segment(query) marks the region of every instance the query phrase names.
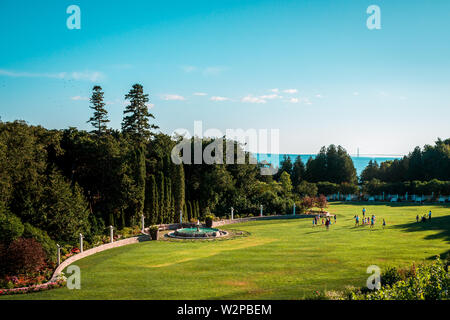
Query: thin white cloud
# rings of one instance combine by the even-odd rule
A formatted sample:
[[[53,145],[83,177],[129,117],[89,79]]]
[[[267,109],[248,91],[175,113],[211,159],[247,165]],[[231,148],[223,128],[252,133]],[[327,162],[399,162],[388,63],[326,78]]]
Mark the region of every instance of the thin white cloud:
[[[28,78],[49,78],[71,80],[76,80],[89,81],[94,82],[103,79],[104,77],[103,73],[96,71],[81,71],[70,72],[48,73],[44,73],[22,72],[13,71],[2,69],[0,69],[0,75],[19,78],[25,77]]]
[[[269,95],[264,95],[260,96],[261,99],[268,100],[279,99],[283,97],[277,94],[271,94]]]
[[[162,99],[168,101],[182,101],[186,100],[183,96],[176,94],[166,94],[162,96]]]
[[[225,67],[217,66],[213,66],[215,67],[208,67],[203,70],[203,75],[207,76],[211,75],[215,76],[220,74],[224,71],[228,69]]]
[[[316,94],[315,97],[319,99],[322,99],[324,97],[320,94]]]
[[[216,102],[225,101],[231,100],[229,98],[220,96],[213,96],[209,99],[212,101],[218,101]]]
[[[263,104],[267,102],[266,100],[259,97],[251,96],[253,95],[249,95],[245,97],[243,97],[241,101],[245,103],[261,103]]]
[[[358,96],[359,94],[359,92],[353,92],[354,97],[355,96]]]
[[[310,100],[308,99],[310,98],[296,98],[294,97],[287,100],[283,100],[286,102],[295,104],[299,103],[303,104],[310,105],[312,104]]]
[[[71,97],[71,100],[76,101],[87,101],[90,99],[87,97],[78,96],[75,96]]]
[[[277,88],[273,88],[275,89],[271,89],[269,90],[270,92],[279,93],[279,89]]]
[[[103,78],[103,74],[99,72],[91,72],[85,71],[87,72],[72,72],[69,76],[69,78],[76,80],[89,80],[87,81],[95,82]]]
[[[185,66],[180,67],[182,68],[184,72],[188,73],[193,72],[197,70],[197,67],[189,65]]]
[[[197,92],[192,94],[195,96],[206,96],[209,94],[202,92]]]
[[[285,93],[292,94],[298,93],[298,90],[296,89],[286,89],[282,91]]]

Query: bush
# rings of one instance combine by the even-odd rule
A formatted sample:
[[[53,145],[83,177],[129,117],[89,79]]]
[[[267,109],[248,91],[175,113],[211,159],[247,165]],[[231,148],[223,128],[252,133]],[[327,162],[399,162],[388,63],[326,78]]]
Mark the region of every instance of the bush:
[[[31,238],[35,239],[39,243],[40,243],[42,247],[46,254],[47,259],[52,262],[56,262],[56,243],[50,238],[46,232],[40,229],[34,227],[28,223],[25,223],[24,226],[23,238]]]
[[[340,190],[341,194],[356,194],[358,191],[358,186],[354,184],[346,183],[348,182],[344,182],[339,185]]]
[[[207,215],[205,218],[205,223],[207,228],[211,228],[215,217],[212,215]]]
[[[152,240],[158,240],[159,227],[155,225],[153,225],[149,227],[149,234]]]
[[[356,292],[358,293],[353,293],[351,299],[362,300],[443,300],[449,298],[450,278],[445,269],[445,265],[438,257],[432,264],[422,264],[416,267],[414,265],[409,272],[404,273],[405,279],[398,281],[391,285],[384,285],[381,289],[374,292],[366,293]],[[397,277],[393,271],[389,271],[393,275],[393,279]],[[401,278],[402,274],[398,273]]]
[[[315,198],[314,201],[316,206],[321,209],[322,213],[323,211],[323,209],[328,207],[328,203],[327,199],[324,195],[320,195],[320,196]]]
[[[7,250],[8,261],[7,262],[7,270],[9,274],[25,274],[39,271],[39,270],[45,266],[46,255],[40,243],[33,239],[18,238],[10,244]]]
[[[7,247],[2,243],[0,243],[0,276],[5,275],[7,272],[7,265],[6,263],[7,259]]]
[[[21,237],[24,231],[24,226],[21,221],[18,217],[9,213],[4,214],[0,214],[0,242],[8,245],[10,243],[20,237]]]
[[[317,183],[318,193],[321,194],[328,195],[337,194],[339,191],[340,193],[340,187],[338,184],[327,182],[319,182]]]
[[[397,269],[398,268],[393,267],[389,267],[386,271],[382,273],[381,278],[381,282],[383,286],[389,285],[390,286],[403,279],[402,278]]]

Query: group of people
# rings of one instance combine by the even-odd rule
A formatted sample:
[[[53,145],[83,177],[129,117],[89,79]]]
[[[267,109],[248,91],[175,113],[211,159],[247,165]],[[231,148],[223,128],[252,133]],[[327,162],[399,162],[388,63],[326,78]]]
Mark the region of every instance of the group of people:
[[[327,216],[328,217],[322,217],[321,220],[321,225],[326,227],[327,230],[329,230],[329,226],[331,225],[331,217]],[[313,227],[318,226],[319,224],[320,217],[318,216],[314,216],[313,221]],[[333,216],[334,220],[335,225],[337,221],[337,219],[336,215]]]
[[[360,218],[358,214],[354,216],[355,222],[355,226],[359,226],[370,225],[370,228],[374,228],[376,219],[375,215],[367,216],[366,218],[366,210],[364,207],[362,210],[362,218]],[[319,225],[319,221],[321,218],[321,225],[326,227],[327,231],[332,223],[331,221],[332,217],[334,218],[334,223],[336,224],[337,219],[336,215],[330,216],[320,218],[320,216],[314,216],[312,223],[314,227]],[[422,222],[431,221],[432,212],[430,210],[429,213],[422,216],[423,217],[416,216],[416,222]],[[383,217],[382,225],[383,230],[386,226],[386,222]]]
[[[422,222],[431,221],[431,218],[432,214],[431,209],[428,214],[428,218],[427,219],[427,214],[424,214],[420,219],[418,214],[416,217],[416,222],[419,222],[419,220]]]
[[[354,217],[355,221],[355,226],[366,225],[370,225],[370,228],[374,228],[376,219],[375,215],[371,215],[371,217],[366,217],[366,210],[364,207],[362,210],[362,218],[359,217],[359,215],[355,215]],[[383,217],[382,227],[385,228],[386,224],[386,222],[384,218]]]

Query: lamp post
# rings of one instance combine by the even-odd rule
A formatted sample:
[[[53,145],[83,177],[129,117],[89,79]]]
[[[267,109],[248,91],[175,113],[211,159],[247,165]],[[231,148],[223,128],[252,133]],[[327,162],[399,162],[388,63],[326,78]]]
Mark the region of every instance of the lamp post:
[[[260,217],[264,216],[263,215],[263,206],[261,203],[260,208]]]
[[[231,207],[231,220],[235,219],[234,218],[234,209],[235,208]]]
[[[181,216],[183,216],[182,211],[181,209],[180,212],[180,224],[182,228],[183,217]]]
[[[294,201],[293,210],[293,214],[295,217],[296,211],[296,205]]]
[[[141,232],[144,233],[145,225],[145,217],[142,213],[141,218],[141,225],[142,229]]]
[[[111,225],[110,226],[110,243],[113,243],[114,239],[113,236],[114,238],[114,233],[113,229],[115,228]]]
[[[80,232],[79,236],[80,248],[80,253],[84,252],[83,251],[83,236]]]

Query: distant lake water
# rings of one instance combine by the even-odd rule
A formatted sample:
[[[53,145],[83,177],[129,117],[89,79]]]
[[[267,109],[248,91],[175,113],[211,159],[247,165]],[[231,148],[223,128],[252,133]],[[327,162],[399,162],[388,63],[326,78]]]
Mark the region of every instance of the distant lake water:
[[[374,161],[375,160],[380,164],[381,162],[403,158],[400,155],[398,156],[350,156],[353,162],[357,172],[358,177],[368,164],[370,160]],[[257,154],[253,154],[256,158],[258,162],[266,161],[271,164],[275,167],[279,166],[285,154]],[[305,165],[310,157],[314,159],[317,155],[307,155],[301,154],[303,155],[293,154],[286,154],[286,156],[290,157],[293,163],[297,158],[297,157],[301,157],[302,160]]]

